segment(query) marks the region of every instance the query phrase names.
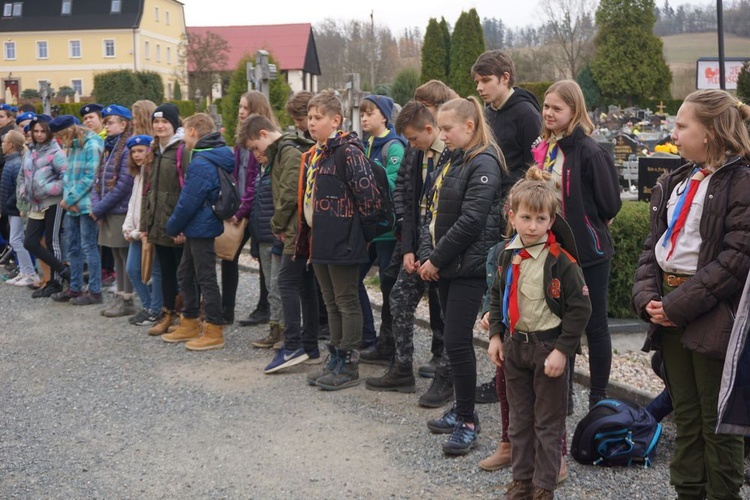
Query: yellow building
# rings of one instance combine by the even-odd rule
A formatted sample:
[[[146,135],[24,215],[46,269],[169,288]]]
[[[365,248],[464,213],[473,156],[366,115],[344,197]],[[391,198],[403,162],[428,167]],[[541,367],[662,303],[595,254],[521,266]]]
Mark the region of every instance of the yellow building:
[[[81,96],[92,95],[95,74],[116,70],[154,71],[162,75],[165,98],[171,98],[173,82],[180,82],[181,89],[186,95],[184,59],[179,56],[186,32],[183,4],[176,0],[28,0],[22,1],[0,0],[3,15],[0,19],[0,38],[2,42],[0,65],[1,99],[9,93],[18,98],[24,89],[40,89],[46,81],[55,89],[65,86],[71,87]]]

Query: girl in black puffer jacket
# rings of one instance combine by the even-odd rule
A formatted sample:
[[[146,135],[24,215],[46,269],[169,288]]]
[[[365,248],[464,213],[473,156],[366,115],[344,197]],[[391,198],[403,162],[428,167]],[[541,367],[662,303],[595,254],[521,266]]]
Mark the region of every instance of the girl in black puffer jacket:
[[[507,173],[503,156],[484,120],[482,105],[474,98],[465,99],[454,99],[441,106],[438,115],[441,138],[452,152],[450,161],[437,175],[432,192],[428,197],[428,208],[424,223],[419,254],[423,259],[419,271],[422,279],[437,281],[445,321],[444,337],[446,349],[453,372],[456,405],[439,419],[427,422],[432,432],[451,433],[451,437],[443,446],[444,452],[450,454],[466,454],[476,443],[479,424],[475,409],[476,361],[472,344],[473,326],[480,308],[485,286],[485,261],[490,248],[499,241],[501,229],[501,180]]]

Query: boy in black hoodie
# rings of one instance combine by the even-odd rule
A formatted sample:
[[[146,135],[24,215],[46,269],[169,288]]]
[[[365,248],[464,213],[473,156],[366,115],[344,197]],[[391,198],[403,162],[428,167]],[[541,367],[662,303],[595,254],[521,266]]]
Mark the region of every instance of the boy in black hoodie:
[[[509,55],[499,50],[490,50],[480,55],[472,68],[472,77],[477,85],[477,91],[486,104],[485,116],[505,157],[509,173],[502,181],[502,199],[505,200],[512,186],[523,177],[529,165],[533,163],[531,148],[533,143],[540,134],[542,122],[539,104],[535,96],[524,89],[513,86],[515,82],[515,72],[513,62]]]

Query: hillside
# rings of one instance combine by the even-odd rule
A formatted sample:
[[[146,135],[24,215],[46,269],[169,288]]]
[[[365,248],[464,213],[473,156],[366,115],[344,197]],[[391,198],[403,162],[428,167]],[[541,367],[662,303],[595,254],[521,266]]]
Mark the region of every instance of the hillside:
[[[688,64],[695,68],[696,60],[700,57],[718,57],[718,47],[717,34],[712,32],[705,33],[692,33],[673,35],[662,37],[665,57],[670,67],[683,67]],[[739,37],[735,35],[725,34],[725,56],[730,57],[750,57],[750,38]]]

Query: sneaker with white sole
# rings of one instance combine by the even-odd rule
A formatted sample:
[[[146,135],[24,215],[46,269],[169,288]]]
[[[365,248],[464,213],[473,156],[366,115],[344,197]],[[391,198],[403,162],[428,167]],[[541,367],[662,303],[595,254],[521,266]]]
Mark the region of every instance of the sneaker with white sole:
[[[5,280],[5,284],[10,285],[15,285],[19,280],[23,279],[26,275],[22,273],[18,273],[15,277],[9,277]]]
[[[18,287],[26,287],[33,284],[40,280],[39,276],[35,274],[31,275],[27,274],[21,274],[12,280],[14,285]]]
[[[309,358],[308,354],[301,348],[294,350],[294,351],[282,348],[277,353],[271,363],[264,368],[264,373],[269,374],[277,372],[304,362]]]

